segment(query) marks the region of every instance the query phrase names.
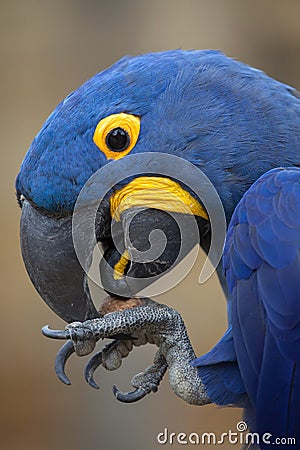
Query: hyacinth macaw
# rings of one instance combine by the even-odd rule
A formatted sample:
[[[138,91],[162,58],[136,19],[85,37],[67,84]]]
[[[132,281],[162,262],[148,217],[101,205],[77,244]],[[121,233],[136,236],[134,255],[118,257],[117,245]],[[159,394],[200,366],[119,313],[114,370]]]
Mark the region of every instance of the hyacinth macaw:
[[[86,367],[86,379],[94,387],[93,371],[100,365],[115,370],[136,341],[154,343],[159,347],[152,366],[132,379],[135,392],[125,394],[114,388],[115,396],[122,401],[134,401],[157,388],[167,368],[171,386],[177,395],[192,404],[202,405],[213,402],[220,405],[235,405],[245,409],[245,416],[250,429],[261,434],[268,432],[275,437],[300,436],[297,427],[300,423],[299,391],[300,379],[298,360],[300,310],[297,302],[300,285],[298,278],[300,236],[298,212],[300,195],[299,180],[300,105],[299,94],[292,88],[270,78],[260,71],[233,60],[216,51],[184,51],[178,50],[124,58],[111,67],[90,79],[58,105],[34,140],[25,158],[16,182],[17,197],[22,208],[21,225],[21,243],[24,261],[31,280],[41,296],[54,311],[68,323],[65,330],[43,329],[45,336],[68,340],[57,356],[56,369],[60,380],[70,383],[63,369],[66,360],[74,351],[79,355],[91,353],[100,338],[115,338],[103,351],[94,355]],[[106,315],[96,309],[90,295],[86,274],[78,260],[72,240],[72,215],[82,187],[101,168],[113,169],[117,161],[121,160],[130,167],[130,156],[146,152],[176,155],[200,168],[213,184],[221,199],[229,225],[223,260],[229,304],[229,328],[217,345],[206,355],[196,359],[180,314],[173,309],[137,295],[138,289],[128,281],[129,277],[148,279],[170,268],[178,251],[178,228],[168,212],[185,218],[185,213],[161,194],[175,189],[183,203],[189,203],[196,218],[203,250],[208,253],[211,240],[210,218],[201,199],[179,182],[176,164],[172,168],[172,177],[153,177],[143,168],[138,176],[126,178],[107,193],[98,208],[95,221],[96,240],[104,246],[104,263],[99,263],[104,288],[119,305],[135,300],[134,308],[121,307]],[[129,220],[133,246],[146,250],[150,232],[159,227],[168,238],[162,258],[141,264],[131,259],[122,235]],[[116,219],[114,204],[124,198],[128,190],[137,194],[123,209],[118,220],[121,250],[116,247],[111,235],[112,219]],[[220,278],[224,285],[222,271],[218,267]],[[188,250],[195,244],[194,235]]]

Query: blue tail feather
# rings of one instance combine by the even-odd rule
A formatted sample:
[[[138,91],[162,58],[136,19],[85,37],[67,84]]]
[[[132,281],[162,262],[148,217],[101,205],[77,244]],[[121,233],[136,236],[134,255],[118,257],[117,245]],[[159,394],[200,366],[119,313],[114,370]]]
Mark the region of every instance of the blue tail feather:
[[[277,439],[288,438],[295,438],[300,445],[300,410],[299,406],[300,394],[300,366],[299,364],[285,358],[280,352],[270,331],[267,331],[265,342],[264,353],[257,394],[256,410],[257,418],[257,431],[262,435],[269,432],[272,436],[269,441],[275,442]],[[285,448],[289,448],[283,445],[276,445],[277,449]],[[271,447],[268,445],[261,445],[262,450]],[[294,445],[290,447],[291,448],[300,448]]]
[[[230,326],[222,338],[210,352],[192,361],[192,366],[197,367],[199,375],[205,385],[208,395],[213,402],[219,405],[236,405],[244,406],[247,397],[244,385],[237,362],[235,350],[233,342],[232,331]]]

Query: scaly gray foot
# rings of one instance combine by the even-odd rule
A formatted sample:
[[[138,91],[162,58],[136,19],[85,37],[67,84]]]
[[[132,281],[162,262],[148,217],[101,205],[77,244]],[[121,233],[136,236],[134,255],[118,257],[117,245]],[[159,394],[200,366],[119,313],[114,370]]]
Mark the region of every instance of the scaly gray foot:
[[[197,369],[192,367],[190,363],[195,357],[183,320],[177,311],[165,305],[159,304],[149,299],[145,299],[143,305],[119,311],[112,312],[103,317],[86,321],[82,323],[78,322],[69,324],[64,331],[60,330],[51,330],[47,327],[43,327],[43,332],[46,336],[59,339],[71,339],[73,343],[75,352],[80,356],[91,352],[99,339],[110,338],[115,335],[140,336],[144,335],[146,340],[154,342],[159,348],[153,364],[143,374],[139,374],[133,378],[132,384],[136,389],[133,393],[129,393],[129,398],[114,387],[115,396],[122,401],[135,401],[152,391],[156,390],[168,366],[169,372],[169,381],[174,392],[190,404],[202,405],[210,402],[202,382],[197,373]],[[98,356],[92,358],[93,371],[104,360]]]
[[[131,383],[135,390],[131,392],[123,392],[118,389],[114,384],[113,388],[113,392],[117,399],[123,402],[130,403],[139,400],[151,392],[157,392],[160,383],[168,367],[167,363],[159,348],[156,354],[154,360],[153,364],[147,368],[144,372],[137,374],[132,378]]]

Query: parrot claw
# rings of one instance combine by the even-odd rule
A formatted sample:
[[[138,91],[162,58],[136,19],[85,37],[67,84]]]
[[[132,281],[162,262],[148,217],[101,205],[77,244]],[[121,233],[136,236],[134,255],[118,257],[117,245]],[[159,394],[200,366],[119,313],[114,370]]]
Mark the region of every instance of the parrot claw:
[[[59,339],[63,340],[64,339],[70,339],[70,334],[68,330],[53,330],[49,328],[49,325],[46,325],[42,327],[42,334],[48,338]]]
[[[67,325],[66,330],[51,330],[47,324],[42,329],[42,334],[47,337],[57,339],[70,339],[61,348],[57,354],[55,361],[55,372],[60,381],[67,385],[71,385],[71,381],[67,376],[65,372],[65,365],[70,356],[75,352],[78,356],[82,356],[91,353],[95,346],[97,339],[89,328],[82,326],[82,322],[74,322]],[[101,351],[95,354],[89,361],[85,370],[85,379],[90,386],[96,389],[100,389],[94,379],[94,371],[101,365],[108,370],[116,370],[121,364],[123,358],[127,356],[132,349],[133,342],[138,342],[138,338],[122,333],[118,333],[110,338],[116,338]]]
[[[132,403],[138,401],[144,397],[148,394],[147,392],[140,388],[136,388],[134,391],[130,392],[124,392],[120,391],[116,385],[113,385],[113,394],[115,395],[116,399],[122,402],[127,403]]]
[[[166,361],[160,349],[159,349],[156,354],[152,365],[148,367],[145,371],[134,376],[131,381],[132,386],[135,387],[135,391],[125,393],[121,391],[114,384],[113,388],[113,392],[116,398],[120,401],[126,403],[130,403],[135,402],[141,399],[151,392],[157,392],[160,383],[166,371],[168,366]]]
[[[102,352],[100,351],[91,357],[85,369],[85,373],[84,376],[86,381],[89,385],[95,389],[99,389],[99,387],[95,381],[93,376],[95,371],[102,363]]]
[[[47,324],[42,329],[42,334],[48,338],[59,339],[71,339],[73,343],[74,349],[78,357],[79,356],[84,356],[90,353],[94,350],[97,340],[94,336],[94,334],[89,328],[85,326],[80,322],[72,322],[74,323],[68,324],[65,330],[51,330]]]
[[[138,401],[151,392],[156,392],[161,381],[168,367],[169,370],[169,380],[172,388],[175,393],[189,403],[201,405],[212,403],[198,374],[198,369],[190,364],[195,358],[195,354],[190,342],[183,320],[177,311],[165,305],[148,300],[142,305],[112,312],[100,318],[91,319],[84,322],[73,322],[67,325],[66,330],[52,330],[47,326],[43,327],[42,331],[45,336],[57,339],[71,339],[59,351],[56,361],[56,372],[59,379],[66,384],[71,384],[64,371],[64,367],[70,355],[74,352],[79,356],[90,354],[94,350],[97,340],[105,338],[110,339],[114,336],[126,336],[127,340],[116,340],[108,344],[101,352],[94,355],[88,363],[85,372],[85,378],[89,385],[94,388],[98,387],[94,379],[94,372],[100,365],[108,370],[116,370],[120,367],[123,358],[127,357],[133,347],[151,343],[158,347],[153,363],[145,371],[134,376],[131,381],[131,385],[136,389],[126,394],[114,386],[113,391],[118,400],[128,403]]]
[[[55,370],[56,374],[60,381],[67,385],[71,385],[71,381],[70,380],[65,373],[65,365],[70,356],[75,352],[74,346],[72,341],[70,340],[63,345],[57,354],[55,362]]]
[[[85,379],[88,384],[93,388],[98,389],[99,387],[94,379],[94,373],[97,368],[101,365],[106,369],[111,371],[116,370],[120,367],[122,363],[122,359],[127,357],[133,347],[133,341],[138,342],[138,339],[135,337],[131,337],[125,336],[127,340],[117,339],[105,346],[102,351],[99,352],[92,356],[87,365],[85,371]]]

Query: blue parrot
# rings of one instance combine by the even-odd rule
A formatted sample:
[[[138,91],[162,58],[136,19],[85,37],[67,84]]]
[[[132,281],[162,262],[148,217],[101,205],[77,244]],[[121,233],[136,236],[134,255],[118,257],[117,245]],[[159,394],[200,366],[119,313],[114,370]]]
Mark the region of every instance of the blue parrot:
[[[267,76],[262,72],[229,58],[217,51],[187,51],[177,50],[124,58],[108,69],[94,76],[59,104],[47,120],[29,148],[16,181],[17,198],[22,209],[20,238],[25,266],[36,289],[48,305],[68,323],[65,330],[42,330],[46,336],[68,340],[57,356],[56,367],[59,379],[69,384],[63,366],[73,351],[78,355],[91,353],[100,337],[114,339],[105,349],[91,358],[86,370],[86,379],[94,387],[93,371],[101,364],[105,367],[112,366],[112,351],[118,351],[120,358],[127,356],[136,341],[156,343],[158,350],[152,366],[132,380],[135,391],[127,395],[114,388],[115,396],[122,401],[134,401],[156,389],[167,368],[171,386],[177,395],[192,404],[236,405],[245,409],[245,418],[251,430],[262,436],[270,432],[274,438],[299,437],[297,398],[299,388],[298,343],[297,271],[299,256],[299,221],[297,215],[299,199],[300,135],[300,96],[296,90]],[[172,267],[178,254],[181,239],[176,218],[188,231],[190,242],[181,258],[198,242],[207,254],[212,242],[212,219],[206,204],[191,188],[180,181],[180,168],[170,159],[170,176],[154,174],[142,160],[159,164],[159,153],[179,157],[202,171],[210,180],[221,199],[229,225],[223,259],[224,275],[218,266],[218,273],[228,298],[229,328],[217,345],[206,355],[196,359],[180,314],[171,308],[141,297],[139,279],[151,285],[154,276],[160,276]],[[90,295],[86,271],[79,262],[73,239],[74,234],[85,235],[77,226],[75,218],[76,206],[86,186],[93,190],[94,200],[102,188],[105,192],[94,216],[95,240],[103,246],[103,257],[99,267],[103,285],[110,299],[105,308],[97,310]],[[148,251],[150,233],[159,228],[166,237],[165,249],[157,258],[141,263],[133,258],[133,250]],[[199,235],[189,229],[191,215],[195,218]],[[83,196],[83,212],[88,216],[87,198]],[[101,175],[100,184],[93,184],[97,173]],[[113,187],[108,182],[109,176],[117,180]],[[91,256],[86,255],[87,267]],[[127,230],[131,239],[128,245]]]

